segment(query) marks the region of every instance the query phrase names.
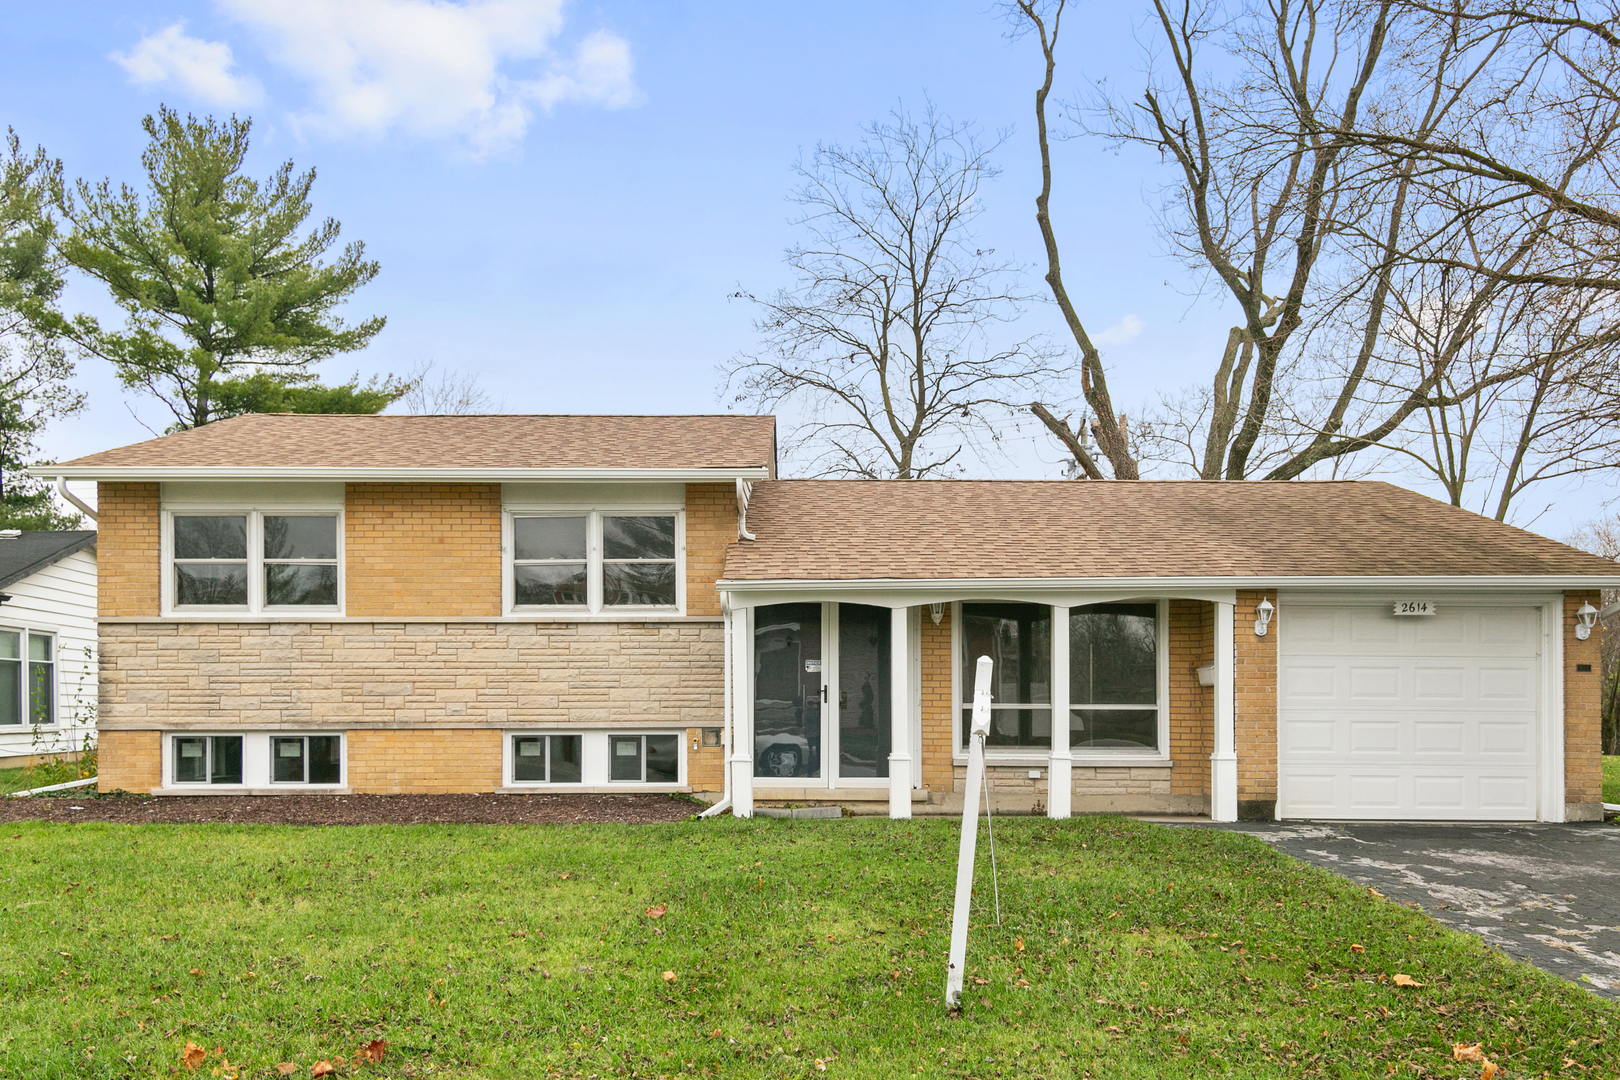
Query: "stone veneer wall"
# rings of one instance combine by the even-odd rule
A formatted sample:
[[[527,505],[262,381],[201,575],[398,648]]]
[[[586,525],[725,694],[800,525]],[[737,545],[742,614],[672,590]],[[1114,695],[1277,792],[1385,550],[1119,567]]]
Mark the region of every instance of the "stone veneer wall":
[[[1207,812],[1211,778],[1210,756],[1213,750],[1213,688],[1200,685],[1196,669],[1214,659],[1214,604],[1204,601],[1172,599],[1169,604],[1169,668],[1171,779],[1171,792],[1178,796],[1199,797],[1204,801],[1203,810]]]
[[[1574,638],[1575,613],[1584,602],[1600,608],[1603,602],[1599,590],[1565,592],[1562,623],[1563,647],[1565,808],[1567,821],[1602,821],[1601,688],[1602,684],[1601,623],[1584,642]],[[1590,665],[1590,671],[1577,672],[1577,663]]]
[[[440,618],[498,616],[502,614],[501,493],[500,484],[397,484],[346,484],[344,605],[348,616],[410,616]]]
[[[151,483],[100,482],[97,494],[98,505],[97,536],[98,614],[102,617],[130,616],[149,617],[160,614],[161,554],[160,484]]]
[[[1276,590],[1238,590],[1234,614],[1234,674],[1235,738],[1238,767],[1238,812],[1241,820],[1274,820],[1277,795],[1278,700],[1277,691],[1278,669],[1277,644],[1278,627],[1287,614],[1278,608],[1264,637],[1254,634],[1255,611],[1263,598],[1277,606]]]

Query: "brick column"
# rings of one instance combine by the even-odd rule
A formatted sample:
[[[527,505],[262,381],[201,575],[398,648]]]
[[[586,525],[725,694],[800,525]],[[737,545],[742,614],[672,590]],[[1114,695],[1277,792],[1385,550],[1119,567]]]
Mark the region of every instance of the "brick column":
[[[1256,610],[1262,599],[1278,604],[1274,590],[1240,590],[1237,594],[1233,632],[1234,660],[1236,749],[1238,760],[1238,815],[1242,820],[1270,820],[1276,817],[1277,781],[1277,632],[1284,613],[1277,611],[1264,637],[1255,633]]]
[[[1602,626],[1595,626],[1585,642],[1575,638],[1576,612],[1585,603],[1599,609],[1602,605],[1601,594],[1596,590],[1565,592],[1562,619],[1563,648],[1565,815],[1567,821],[1602,821],[1601,700],[1602,674],[1601,640]]]

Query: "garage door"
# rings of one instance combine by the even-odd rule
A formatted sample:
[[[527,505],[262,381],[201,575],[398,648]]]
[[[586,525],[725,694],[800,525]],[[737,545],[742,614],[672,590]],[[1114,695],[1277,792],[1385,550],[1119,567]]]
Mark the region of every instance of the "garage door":
[[[1397,617],[1387,603],[1286,603],[1279,612],[1279,696],[1278,815],[1289,818],[1441,820],[1534,820],[1537,815],[1537,731],[1540,616],[1538,608],[1436,603],[1438,615]]]

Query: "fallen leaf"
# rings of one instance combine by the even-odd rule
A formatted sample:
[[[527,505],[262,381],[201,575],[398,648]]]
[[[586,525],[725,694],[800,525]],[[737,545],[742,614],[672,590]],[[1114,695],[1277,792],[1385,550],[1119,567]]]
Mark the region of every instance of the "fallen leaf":
[[[1458,1043],[1453,1045],[1453,1059],[1457,1061],[1481,1063],[1487,1060],[1483,1052],[1481,1044],[1464,1044]]]
[[[298,1070],[298,1066],[292,1062],[281,1062],[276,1065],[276,1069],[282,1076],[290,1075]]]
[[[1374,888],[1368,887],[1367,892],[1374,897],[1384,898],[1384,894],[1383,894]]]
[[[1501,1068],[1494,1062],[1487,1060],[1482,1065],[1481,1076],[1481,1080],[1492,1080],[1502,1074]]]
[[[335,1067],[328,1060],[318,1060],[311,1068],[311,1077],[320,1077],[330,1075],[336,1071]]]
[[[663,972],[662,978],[667,982],[672,982],[676,980],[677,976],[673,971],[667,970]]]
[[[1119,1026],[1113,1025],[1107,1025],[1104,1030],[1108,1033],[1120,1035],[1124,1034],[1123,1030]]]
[[[256,979],[256,974],[252,971],[246,971],[241,977],[244,979]]]
[[[1425,984],[1403,973],[1398,973],[1393,976],[1392,980],[1397,987],[1410,987],[1414,988],[1421,987]]]
[[[204,1048],[188,1040],[181,1055],[181,1061],[189,1069],[194,1070],[204,1063],[207,1053]]]
[[[653,919],[657,919],[661,918],[666,914],[667,908],[667,904],[661,903],[657,905],[648,907],[645,912],[646,916]]]
[[[559,875],[559,878],[563,880],[567,880],[571,877],[571,873],[563,873]]]
[[[372,1041],[361,1047],[359,1054],[365,1060],[372,1063],[382,1063],[388,1046],[386,1041],[380,1038]]]
[[[714,1038],[721,1037],[722,1033],[721,1029],[718,1028],[710,1033],[709,1037]]]
[[[190,968],[189,974],[195,977],[200,977],[205,976],[206,972],[198,968]]]
[[[1014,985],[1020,987],[1027,987],[1030,985],[1028,981],[1024,979],[1017,979]]]
[[[1022,938],[1020,937],[1015,938],[1015,950],[1021,952],[1025,950],[1025,945]]]
[[[822,1058],[818,1058],[813,1062],[817,1071],[826,1072],[826,1062]]]
[[[1363,945],[1352,943],[1349,947],[1351,951],[1358,954],[1361,954],[1365,952]]]
[[[980,985],[989,985],[989,980],[977,977],[975,977],[974,980],[975,984]]]

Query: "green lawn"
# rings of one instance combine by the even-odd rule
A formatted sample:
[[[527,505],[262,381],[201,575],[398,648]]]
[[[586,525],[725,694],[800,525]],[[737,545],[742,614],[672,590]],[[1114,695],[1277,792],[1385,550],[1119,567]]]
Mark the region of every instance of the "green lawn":
[[[1603,768],[1603,793],[1602,797],[1604,802],[1620,804],[1620,756],[1604,756],[1602,760]]]
[[[25,767],[0,769],[0,795],[27,789],[33,785],[29,769]]]
[[[1239,834],[1091,818],[1003,820],[997,827],[1004,926],[987,925],[988,865],[979,883],[980,920],[969,945],[970,994],[960,1017],[940,1005],[957,832],[949,820],[711,821],[668,826],[482,827],[0,826],[0,1077],[176,1076],[188,1039],[211,1051],[197,1077],[277,1077],[276,1063],[336,1062],[339,1076],[530,1077],[848,1077],[1479,1076],[1480,1066],[1451,1061],[1452,1042],[1479,1043],[1514,1076],[1559,1074],[1567,1058],[1596,1076],[1620,1072],[1620,1008]],[[355,1050],[378,1036],[390,1045],[381,1065],[356,1064]],[[1425,985],[1402,990],[1388,980],[1399,972]]]

